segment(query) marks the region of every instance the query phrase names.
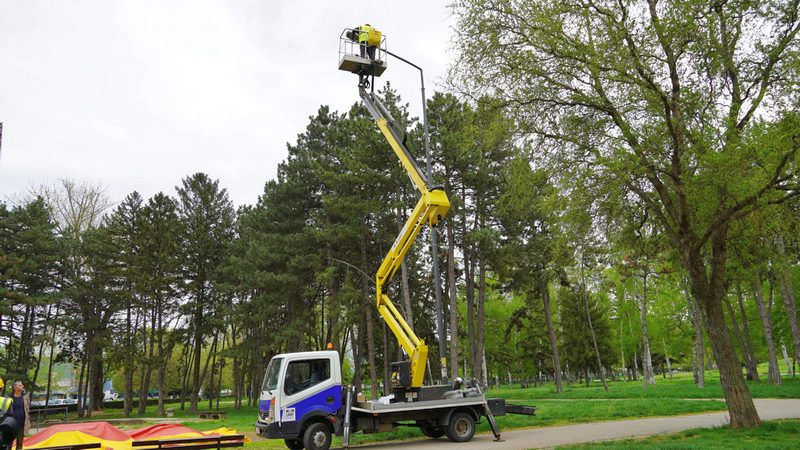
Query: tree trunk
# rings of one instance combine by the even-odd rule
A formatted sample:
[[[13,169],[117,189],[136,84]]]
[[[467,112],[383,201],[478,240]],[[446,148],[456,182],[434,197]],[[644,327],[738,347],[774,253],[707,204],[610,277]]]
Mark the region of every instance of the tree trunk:
[[[488,390],[489,386],[488,368],[487,363],[485,352],[485,347],[481,354],[481,372],[485,390]]]
[[[163,322],[163,300],[156,296],[157,313],[155,327],[157,327],[157,358],[158,362],[157,377],[158,394],[157,417],[165,417],[165,412],[164,403],[166,395],[165,388],[166,368],[169,358],[164,357],[163,339],[164,335]]]
[[[474,323],[475,311],[474,279],[475,271],[475,252],[472,251],[467,235],[467,229],[466,206],[462,210],[462,230],[463,256],[465,276],[465,291],[466,305],[467,327],[467,334],[469,357],[470,376],[474,378],[478,378],[479,367],[477,360],[475,334],[475,321]],[[462,186],[462,199],[466,200],[466,192]]]
[[[20,336],[16,362],[15,367],[19,372],[27,375],[29,367],[29,359],[28,357],[31,351],[32,340],[31,338],[33,326],[33,320],[35,316],[35,311],[31,304],[25,304],[24,315],[21,321],[16,325],[21,325]]]
[[[373,324],[372,307],[365,308],[366,332],[368,360],[370,376],[371,388],[371,396],[372,400],[377,399],[378,389],[375,355],[374,342]]]
[[[103,390],[104,376],[102,354],[99,348],[96,347],[98,353],[95,358],[92,369],[90,372],[90,389],[88,397],[91,411],[101,411],[102,409],[104,396]]]
[[[605,391],[608,391],[608,385],[605,376],[605,369],[602,362],[592,322],[589,304],[588,295],[585,284],[583,268],[583,263],[581,263],[581,284],[582,296],[583,296],[587,314],[587,319],[594,349],[600,377]],[[589,375],[588,368],[586,373],[587,379]],[[588,386],[588,379],[587,384]]]
[[[794,353],[793,355],[795,360],[800,360],[800,327],[798,323],[796,301],[794,293],[791,272],[786,267],[779,267],[777,271],[780,288],[786,310],[786,313],[791,330]],[[782,260],[785,261],[785,247],[782,236],[776,239],[776,245]]]
[[[183,375],[181,389],[181,404],[180,409],[184,411],[188,390],[189,380],[192,370],[194,362],[193,361],[193,354],[191,344],[191,339],[187,337],[187,340],[184,346],[181,359],[181,362],[186,361],[183,365]]]
[[[543,306],[549,341],[550,341],[551,353],[554,370],[554,380],[556,388],[556,393],[563,393],[563,388],[561,374],[560,358],[559,356],[556,336],[552,321],[551,314],[549,289],[546,283],[542,283],[545,285],[540,288],[543,302]]]
[[[747,366],[747,371],[748,379],[757,382],[759,381],[759,377],[757,369],[757,363],[749,326],[749,321],[744,304],[741,286],[737,285],[737,296],[741,319],[742,326],[744,334],[744,340],[748,355],[746,360]]]
[[[199,386],[202,388],[209,370],[209,365],[212,359],[212,356],[216,357],[216,351],[218,344],[219,330],[214,332],[214,337],[212,341],[212,345],[209,353],[206,359],[201,373]],[[213,387],[213,382],[210,386]],[[199,390],[198,395],[199,397]]]
[[[767,344],[769,361],[768,366],[768,381],[773,384],[781,386],[782,382],[778,366],[777,357],[777,353],[773,336],[773,332],[771,316],[765,305],[762,289],[762,281],[759,273],[754,273],[752,285],[757,306],[761,317],[764,329],[764,336]]]
[[[648,291],[647,290],[648,268],[646,266],[643,278],[643,287],[642,296],[640,300],[640,324],[642,335],[642,351],[643,373],[643,387],[647,387],[648,384],[655,384],[655,377],[654,377],[647,324],[647,304],[648,300],[647,295]]]
[[[153,308],[151,312],[151,318],[150,335],[147,341],[149,343],[144,347],[147,351],[144,369],[142,387],[142,391],[144,394],[144,401],[140,403],[138,412],[140,416],[145,415],[146,411],[147,403],[149,396],[149,390],[151,383],[154,359],[155,337],[155,333],[157,326],[157,308]]]
[[[216,409],[219,410],[219,405],[221,398],[223,371],[225,364],[225,358],[221,355],[225,355],[226,331],[224,328],[223,333],[220,356],[218,361],[219,373],[216,392],[217,395],[216,400]]]
[[[742,375],[739,361],[736,357],[731,340],[724,322],[722,309],[718,303],[706,305],[706,315],[708,332],[715,361],[718,367],[720,378],[729,412],[731,428],[751,428],[760,425],[760,419],[754,405],[751,395]]]
[[[377,397],[378,387],[376,369],[374,341],[372,310],[373,306],[368,293],[367,279],[365,277],[362,282],[362,293],[367,304],[365,310],[366,332],[368,361],[370,374],[371,388],[371,399],[376,401]],[[367,265],[366,236],[362,240],[362,266],[366,267]]]
[[[48,373],[47,383],[46,390],[45,407],[49,407],[49,402],[51,394],[52,382],[52,375],[54,362],[55,340],[56,328],[54,323],[53,328],[53,332],[51,336],[51,342],[49,354]],[[58,311],[59,305],[56,308],[56,318],[58,315]]]
[[[215,341],[211,349],[211,355],[212,357],[210,375],[211,376],[209,385],[212,390],[215,385],[215,378],[217,363],[217,352],[216,350],[217,342]],[[213,403],[214,397],[213,392],[209,391],[208,393],[208,406],[209,410],[213,409]]]
[[[233,379],[232,393],[234,401],[234,410],[240,410],[242,406],[242,390],[243,385],[242,378],[243,373],[242,366],[242,359],[240,349],[237,345],[237,336],[240,329],[235,326],[236,321],[235,316],[231,312],[231,344],[232,356],[232,381]],[[231,305],[231,311],[234,311],[233,307]]]
[[[705,363],[704,360],[705,352],[703,340],[702,322],[700,309],[694,297],[687,291],[686,297],[688,305],[688,309],[695,332],[693,338],[693,347],[692,351],[693,357],[693,372],[695,384],[700,388],[704,388],[704,380],[705,376],[704,367]]]
[[[587,311],[587,315],[588,323],[593,344],[597,363],[599,370],[599,375],[605,391],[608,391],[608,386],[605,375],[605,369],[601,359],[593,326],[589,309],[588,296],[584,291],[584,300],[586,305]],[[589,373],[587,368],[587,377]],[[587,380],[587,385],[589,384],[588,379]]]
[[[787,349],[785,343],[782,343],[781,348],[782,346],[782,352],[787,370],[787,375],[791,377],[794,377],[794,373],[791,364]]]
[[[713,233],[711,240],[711,249],[712,253],[710,277],[706,265],[706,261],[699,249],[691,248],[681,257],[688,270],[692,284],[692,291],[703,314],[706,330],[709,336],[715,360],[719,370],[720,378],[728,409],[731,428],[752,428],[760,425],[760,419],[746,383],[725,322],[722,303],[726,295],[725,288],[725,275],[727,230],[723,227]]]
[[[747,349],[739,324],[732,306],[727,296],[724,301],[730,317],[733,329],[740,347],[742,359],[745,363],[747,376],[747,380],[752,380],[752,376],[750,370],[752,363],[749,359],[749,355]]]
[[[123,364],[124,378],[123,417],[130,417],[132,410],[133,384],[133,379],[135,367],[134,364],[135,358],[130,357],[125,359]],[[134,355],[133,333],[135,333],[132,323],[132,307],[129,301],[126,313],[126,341],[128,355]]]
[[[83,391],[83,395],[79,395],[78,403],[82,406],[83,417],[91,417],[91,411],[100,410],[102,405],[102,353],[97,341],[101,339],[97,332],[93,330],[87,334],[86,353],[86,372],[85,383],[86,387]],[[98,402],[97,395],[98,388],[100,392],[101,397]],[[86,408],[87,399],[90,407]],[[98,378],[100,384],[98,387]]]
[[[351,330],[352,338],[351,338],[353,353],[354,365],[353,363],[354,371],[352,385],[356,387],[356,392],[361,392],[362,379],[361,374],[361,364],[362,354],[361,352],[363,347],[359,340],[360,330],[357,335],[356,325]],[[361,322],[361,317],[359,314],[359,318],[356,320],[357,324]],[[360,324],[358,329],[361,330]]]
[[[87,364],[85,357],[81,364],[81,366],[78,383],[78,394],[77,413],[78,417],[84,417],[84,404],[83,399],[85,395],[84,386],[84,375]]]
[[[619,326],[620,352],[621,360],[620,358],[621,369],[624,377],[627,373],[627,381],[630,381],[630,370],[626,366],[626,360],[624,351],[623,332],[623,320],[621,316],[619,319]]]
[[[470,372],[470,376],[476,378],[478,370],[476,352],[475,323],[474,278],[474,264],[470,253],[470,261],[465,260],[466,305],[467,327],[467,334]]]
[[[485,308],[486,278],[485,257],[482,243],[478,243],[479,258],[478,265],[479,275],[478,296],[477,300],[476,323],[476,354],[479,364],[479,382],[485,390],[488,386],[488,381],[485,375],[485,354],[484,350],[485,328]]]
[[[199,391],[201,387],[201,380],[200,376],[201,370],[201,355],[203,339],[203,304],[205,300],[205,296],[201,294],[195,301],[194,316],[193,324],[194,328],[194,357],[193,355],[194,365],[192,368],[192,380],[191,397],[189,411],[189,415],[196,415],[198,411],[199,395]]]
[[[383,386],[383,395],[386,396],[391,392],[391,368],[390,364],[393,358],[393,347],[390,342],[389,335],[391,331],[384,320],[382,329],[383,333],[384,357]]]
[[[454,227],[454,220],[446,220],[446,228],[448,245],[447,256],[447,276],[448,282],[449,304],[450,362],[451,379],[455,380],[458,376],[458,328],[457,305],[457,290],[455,272],[455,259],[454,250],[455,246]]]
[[[41,340],[43,341],[40,343],[36,361],[36,366],[34,374],[31,380],[31,385],[36,386],[41,365],[45,340]],[[47,333],[47,327],[51,322],[51,317],[53,304],[52,303],[48,305],[45,320],[44,332]]]

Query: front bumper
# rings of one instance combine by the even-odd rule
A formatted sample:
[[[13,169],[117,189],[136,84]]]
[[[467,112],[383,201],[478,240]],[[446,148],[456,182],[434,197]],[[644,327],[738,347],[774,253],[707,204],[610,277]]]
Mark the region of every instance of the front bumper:
[[[286,433],[280,427],[277,422],[273,422],[268,424],[257,421],[256,424],[256,431],[258,435],[265,438],[274,439],[297,439],[299,435],[296,432]]]

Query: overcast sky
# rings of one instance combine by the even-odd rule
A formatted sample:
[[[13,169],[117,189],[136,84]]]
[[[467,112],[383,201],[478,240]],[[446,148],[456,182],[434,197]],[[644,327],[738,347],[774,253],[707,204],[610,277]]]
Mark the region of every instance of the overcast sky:
[[[0,201],[35,184],[53,183],[62,177],[102,184],[115,203],[135,189],[147,198],[160,191],[171,194],[184,176],[201,171],[220,181],[236,205],[255,203],[266,181],[275,177],[278,163],[286,158],[286,142],[293,143],[322,104],[345,113],[358,98],[357,76],[338,70],[338,40],[342,29],[368,22],[385,33],[390,50],[424,67],[429,97],[448,67],[452,20],[444,2],[411,0],[383,2],[229,0],[225,1],[0,0],[0,122],[4,122],[0,167]],[[388,79],[412,107],[412,114],[420,115],[419,73],[400,62],[391,60],[380,84]]]

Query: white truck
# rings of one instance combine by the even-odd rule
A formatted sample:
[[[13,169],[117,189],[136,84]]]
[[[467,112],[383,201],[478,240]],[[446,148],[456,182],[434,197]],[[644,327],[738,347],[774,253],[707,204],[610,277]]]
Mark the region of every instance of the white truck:
[[[256,426],[258,435],[268,438],[282,438],[289,449],[328,450],[333,434],[343,436],[343,445],[348,448],[350,434],[356,432],[372,433],[390,431],[399,426],[417,426],[424,435],[433,438],[445,436],[451,441],[466,442],[473,438],[477,424],[484,416],[489,422],[498,441],[500,436],[493,418],[509,412],[533,415],[536,408],[507,405],[503,399],[487,400],[478,387],[461,388],[458,380],[455,385],[424,386],[406,398],[394,398],[388,404],[375,401],[359,401],[359,396],[352,387],[343,384],[339,352],[334,351],[317,351],[280,354],[271,359],[266,372],[259,401],[259,414]]]

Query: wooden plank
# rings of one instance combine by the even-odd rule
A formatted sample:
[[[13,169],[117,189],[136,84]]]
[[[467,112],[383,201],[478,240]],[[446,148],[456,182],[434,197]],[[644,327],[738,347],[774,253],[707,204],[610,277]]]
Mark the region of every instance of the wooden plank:
[[[182,444],[156,444],[144,447],[143,450],[154,449],[162,449],[167,448],[174,449],[199,450],[225,448],[239,448],[244,447],[244,441],[233,441],[229,442],[220,442],[200,443],[190,444],[192,443]]]
[[[174,447],[185,449],[199,450],[217,448],[231,448],[244,446],[244,435],[227,435],[225,436],[213,436],[197,438],[159,439],[144,440],[131,442],[133,447],[157,448]]]

